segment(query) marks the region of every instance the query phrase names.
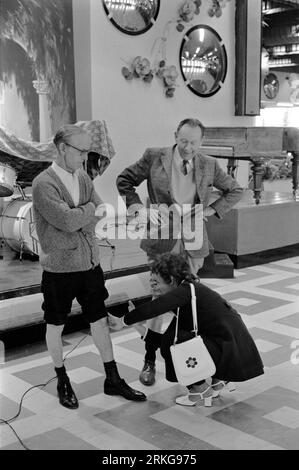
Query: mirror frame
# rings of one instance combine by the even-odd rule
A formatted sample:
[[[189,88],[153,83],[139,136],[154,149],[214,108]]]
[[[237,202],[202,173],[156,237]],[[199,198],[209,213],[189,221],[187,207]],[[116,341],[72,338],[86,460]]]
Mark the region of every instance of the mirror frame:
[[[211,27],[207,25],[201,24],[193,27],[188,30],[183,37],[180,49],[179,58],[180,68],[181,72],[184,82],[189,89],[195,94],[203,98],[207,98],[217,93],[220,89],[225,80],[227,72],[228,65],[226,49],[222,40],[219,34]],[[221,78],[218,82],[218,84],[215,89],[208,93],[201,93],[195,90],[188,82],[186,78],[183,70],[181,58],[183,49],[186,43],[186,36],[188,36],[194,31],[198,29],[202,29],[202,28],[212,33],[218,41],[224,57],[224,67]]]
[[[110,22],[120,31],[125,34],[132,35],[134,36],[143,34],[149,30],[154,24],[156,21],[159,14],[161,0],[156,0],[157,2],[157,6],[155,14],[148,25],[143,29],[139,31],[129,31],[125,29],[115,21],[106,4],[106,0],[102,0],[102,4],[105,12]]]

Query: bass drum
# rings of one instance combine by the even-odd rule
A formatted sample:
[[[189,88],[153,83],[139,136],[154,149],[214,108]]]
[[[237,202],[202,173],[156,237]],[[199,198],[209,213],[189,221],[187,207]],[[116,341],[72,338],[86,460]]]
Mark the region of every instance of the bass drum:
[[[39,255],[39,244],[36,232],[32,204],[32,200],[16,199],[8,204],[0,217],[0,235],[11,249],[17,252],[35,255]]]

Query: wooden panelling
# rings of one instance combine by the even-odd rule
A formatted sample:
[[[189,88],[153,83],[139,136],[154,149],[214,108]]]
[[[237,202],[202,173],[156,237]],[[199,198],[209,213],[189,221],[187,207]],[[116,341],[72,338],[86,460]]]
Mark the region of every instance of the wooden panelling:
[[[236,43],[235,54],[236,58],[235,77],[235,115],[250,115],[252,116],[260,114],[260,85],[261,63],[261,38],[262,20],[261,15],[262,7],[261,0],[238,0],[236,3],[236,17],[235,21]]]

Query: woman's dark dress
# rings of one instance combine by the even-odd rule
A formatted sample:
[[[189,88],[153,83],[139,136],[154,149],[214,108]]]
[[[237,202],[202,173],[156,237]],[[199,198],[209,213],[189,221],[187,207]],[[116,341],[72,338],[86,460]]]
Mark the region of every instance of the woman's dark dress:
[[[196,281],[194,283],[197,300],[197,315],[199,332],[215,363],[216,367],[215,377],[228,381],[245,381],[260,375],[264,373],[262,361],[256,346],[241,317],[229,303],[217,293],[200,282]],[[155,317],[171,310],[176,313],[178,307],[180,307],[179,318],[179,342],[191,338],[193,326],[191,303],[191,295],[189,283],[184,281],[180,286],[152,301],[144,304],[135,309],[124,316],[124,322],[129,325]],[[177,381],[170,353],[170,347],[173,343],[175,332],[175,326],[176,318],[174,318],[161,338],[161,353],[165,361],[166,373],[166,380],[173,382]]]

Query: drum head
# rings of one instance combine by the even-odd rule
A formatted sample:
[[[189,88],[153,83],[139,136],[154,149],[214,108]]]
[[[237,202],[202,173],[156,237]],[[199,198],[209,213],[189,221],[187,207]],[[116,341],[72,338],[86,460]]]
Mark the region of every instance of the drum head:
[[[33,255],[39,255],[39,244],[36,232],[34,217],[32,206],[32,201],[29,200],[15,199],[8,204],[0,218],[0,236],[12,250],[22,253],[27,253]]]
[[[14,186],[16,179],[16,174],[15,170],[8,165],[1,163],[0,164],[0,197],[6,197],[11,196],[14,192]]]
[[[14,192],[14,191],[13,187],[9,185],[2,182],[0,182],[0,197],[6,197],[11,196]]]

